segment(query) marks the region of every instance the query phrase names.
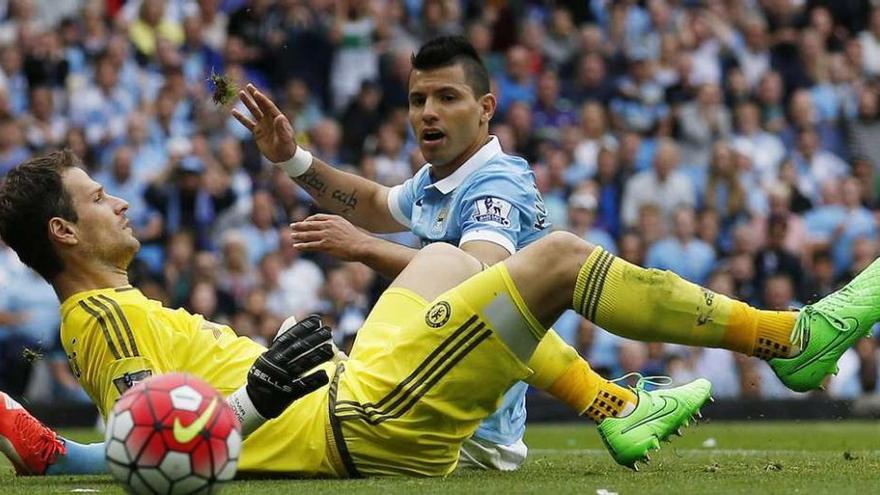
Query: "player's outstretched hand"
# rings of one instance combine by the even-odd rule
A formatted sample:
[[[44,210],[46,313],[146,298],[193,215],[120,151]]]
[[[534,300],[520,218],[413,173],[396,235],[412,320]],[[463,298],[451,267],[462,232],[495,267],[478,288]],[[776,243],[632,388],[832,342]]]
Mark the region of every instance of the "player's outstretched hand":
[[[308,217],[302,221],[290,224],[291,232],[290,236],[294,247],[301,251],[308,252],[322,252],[345,261],[361,261],[361,253],[364,245],[373,238],[341,216],[326,214],[317,214]]]
[[[325,371],[319,370],[306,375],[308,371],[321,364],[330,361],[334,354],[331,342],[331,329],[323,325],[319,317],[314,315],[295,324],[288,329],[283,329],[267,351],[257,358],[248,375],[247,391],[258,412],[266,419],[274,418],[281,414],[292,402],[314,391],[328,383],[328,377]]]
[[[269,160],[276,163],[283,162],[293,157],[297,147],[294,130],[289,120],[268,96],[261,92],[252,84],[248,84],[238,93],[241,100],[248,109],[253,119],[234,108],[231,113],[239,122],[251,131],[257,145],[263,155]]]

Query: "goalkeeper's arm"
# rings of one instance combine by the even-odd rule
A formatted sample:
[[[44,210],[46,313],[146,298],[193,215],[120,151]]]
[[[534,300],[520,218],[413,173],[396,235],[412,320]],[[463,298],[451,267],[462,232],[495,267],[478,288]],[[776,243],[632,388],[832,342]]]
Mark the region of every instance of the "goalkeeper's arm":
[[[282,328],[278,335],[267,351],[259,356],[249,371],[246,385],[229,396],[227,400],[241,424],[243,437],[247,436],[267,421],[278,416],[296,400],[328,383],[328,377],[325,371],[319,370],[304,376],[305,373],[317,366],[330,360],[334,355],[332,347],[330,328],[323,326],[319,317],[312,316],[286,329]]]

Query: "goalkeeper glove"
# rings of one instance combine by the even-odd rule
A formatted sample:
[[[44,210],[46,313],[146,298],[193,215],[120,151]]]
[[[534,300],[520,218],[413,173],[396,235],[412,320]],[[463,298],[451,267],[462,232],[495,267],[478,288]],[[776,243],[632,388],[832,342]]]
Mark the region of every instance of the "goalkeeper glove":
[[[314,315],[296,324],[292,318],[286,321],[268,350],[258,357],[250,369],[247,379],[247,385],[230,396],[228,401],[242,425],[242,432],[245,436],[255,430],[267,420],[277,417],[296,400],[327,384],[329,380],[326,372],[321,370],[302,376],[307,372],[317,366],[330,360],[333,356],[330,328],[323,325],[319,317]]]

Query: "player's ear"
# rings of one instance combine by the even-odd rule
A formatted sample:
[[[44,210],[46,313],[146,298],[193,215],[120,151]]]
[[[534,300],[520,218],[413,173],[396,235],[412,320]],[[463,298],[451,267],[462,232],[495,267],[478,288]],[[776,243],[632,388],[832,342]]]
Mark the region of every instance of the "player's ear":
[[[481,124],[485,124],[489,122],[492,118],[496,110],[497,102],[495,96],[491,93],[487,93],[480,98],[481,111],[480,122]]]
[[[52,217],[48,223],[48,232],[49,240],[58,243],[71,246],[78,243],[78,238],[75,225],[67,220],[59,217]]]

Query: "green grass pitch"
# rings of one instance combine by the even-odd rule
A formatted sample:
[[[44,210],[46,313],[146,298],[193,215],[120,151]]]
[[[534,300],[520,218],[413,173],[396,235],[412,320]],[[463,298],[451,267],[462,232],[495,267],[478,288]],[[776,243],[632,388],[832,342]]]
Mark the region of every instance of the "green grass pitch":
[[[880,491],[880,422],[744,422],[728,423],[708,421],[684,430],[684,435],[654,454],[651,465],[637,473],[615,465],[606,453],[592,425],[574,423],[555,425],[535,424],[529,426],[526,440],[531,450],[528,461],[519,471],[512,473],[470,471],[458,472],[445,479],[291,480],[252,480],[235,482],[224,490],[231,494],[296,493],[311,494],[395,494],[399,493],[440,494],[454,493],[483,494],[539,493],[549,495],[573,493],[593,495],[604,490],[621,494],[826,494],[868,494]],[[38,478],[15,478],[5,459],[0,461],[0,494],[9,495],[48,493],[88,493],[115,494],[124,492],[107,476],[94,476]],[[64,432],[75,440],[94,441],[99,437],[93,432],[80,430]]]

